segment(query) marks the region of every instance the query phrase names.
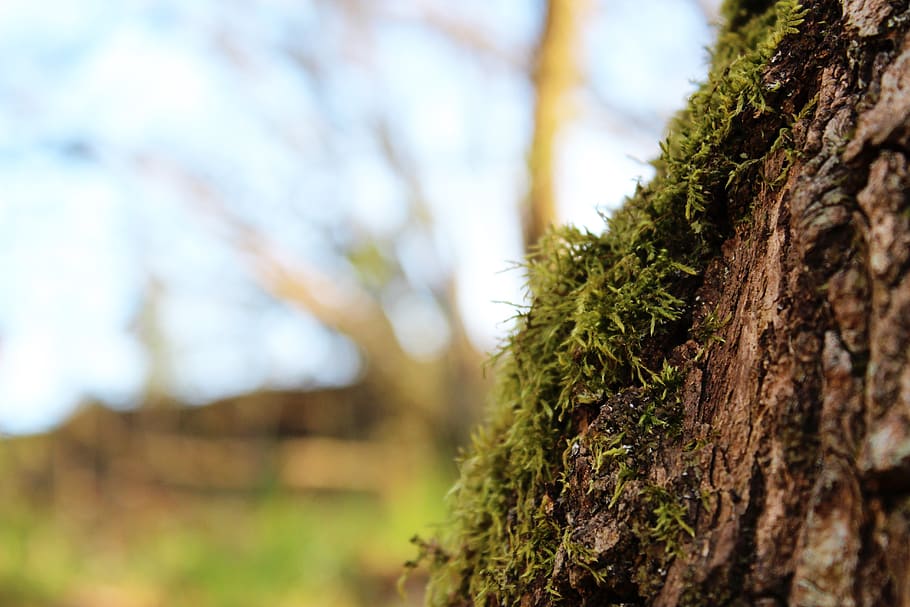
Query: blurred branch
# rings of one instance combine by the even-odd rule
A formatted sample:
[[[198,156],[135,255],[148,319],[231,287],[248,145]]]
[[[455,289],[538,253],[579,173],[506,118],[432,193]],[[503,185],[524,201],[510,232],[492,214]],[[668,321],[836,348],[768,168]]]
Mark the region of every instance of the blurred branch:
[[[411,155],[406,153],[401,144],[392,134],[387,120],[381,117],[374,121],[373,130],[386,163],[407,189],[411,214],[422,224],[429,224],[431,215],[427,206],[427,200],[420,175]]]
[[[620,137],[650,140],[660,138],[666,119],[656,116],[650,116],[646,117],[641,114],[637,114],[619,106],[608,98],[603,92],[592,83],[587,83],[581,92],[588,100],[588,107],[592,118],[604,126],[606,130]]]
[[[297,262],[292,262],[262,238],[254,237],[246,242],[245,247],[253,266],[255,274],[263,288],[274,296],[302,307],[326,325],[351,338],[363,351],[368,366],[367,371],[374,381],[380,382],[384,392],[398,402],[421,408],[434,403],[428,396],[439,378],[433,371],[432,361],[415,360],[402,349],[387,316],[378,301],[351,281],[345,281],[336,276],[330,277],[313,268]]]
[[[456,406],[450,408],[448,425],[456,430],[465,426],[464,411],[475,411],[480,403],[474,400],[482,391],[477,371],[481,367],[482,356],[469,341],[456,301],[457,289],[454,276],[448,275],[444,281],[444,293],[435,293],[438,302],[443,306],[450,332],[449,356],[455,383],[460,389],[458,393],[448,395]],[[386,119],[380,118],[374,122],[374,130],[384,157],[389,167],[399,178],[408,190],[411,215],[427,228],[433,219],[420,174],[411,154],[407,151],[401,139],[394,136]]]
[[[477,55],[486,62],[492,61],[511,70],[527,73],[530,61],[530,53],[527,49],[519,48],[514,49],[504,46],[492,34],[481,29],[478,24],[455,17],[432,3],[423,0],[409,5],[410,11],[399,8],[387,9],[382,13],[383,17],[400,22],[422,26],[438,33],[446,40],[459,47]]]
[[[418,411],[431,417],[453,414],[445,408],[452,385],[448,380],[450,360],[419,360],[412,357],[400,346],[390,321],[378,300],[353,280],[338,276],[331,276],[294,258],[255,228],[235,216],[221,196],[210,184],[171,161],[160,157],[144,156],[136,159],[137,168],[154,180],[167,181],[188,194],[191,201],[201,210],[227,227],[235,244],[249,261],[253,277],[264,290],[273,296],[301,307],[327,326],[351,338],[360,348],[365,356],[367,366],[364,380],[377,387],[377,391],[399,406],[399,411],[414,413]],[[457,351],[456,356],[465,356],[465,351]]]
[[[719,10],[720,0],[693,0],[697,8],[700,10],[704,17],[706,22],[711,23],[716,23],[719,16]]]

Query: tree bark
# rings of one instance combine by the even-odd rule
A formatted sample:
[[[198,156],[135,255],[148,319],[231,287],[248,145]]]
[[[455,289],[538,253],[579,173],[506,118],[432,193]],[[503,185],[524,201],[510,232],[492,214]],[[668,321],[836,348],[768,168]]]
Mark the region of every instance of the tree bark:
[[[785,91],[784,111],[797,112],[799,100],[818,99],[815,111],[792,126],[792,151],[777,150],[765,157],[761,173],[770,181],[790,164],[783,187],[752,183],[732,190],[727,212],[751,208],[709,266],[697,295],[692,319],[729,318],[700,357],[694,340],[676,347],[669,357],[685,363],[683,444],[705,446],[688,451],[679,447],[657,454],[648,478],[682,479],[691,473],[698,477],[686,499],[693,534],[666,569],[664,582],[647,604],[850,606],[910,605],[910,222],[908,153],[910,138],[910,19],[905,2],[816,0],[803,5],[810,10],[800,34],[785,40],[763,77]],[[598,549],[598,558],[618,569],[641,559],[623,550],[623,517],[602,517],[584,485],[591,480],[591,455],[583,452],[575,463],[567,514],[578,542]],[[640,587],[594,580],[578,567],[556,568],[553,584],[573,590],[577,604],[592,605],[606,599],[641,605]],[[590,426],[596,432],[604,409]],[[749,129],[767,128],[758,120]]]
[[[512,342],[512,390],[488,429],[478,435],[455,492],[458,530],[454,541],[421,545],[437,564],[429,598],[437,604],[605,605],[910,606],[910,167],[910,11],[906,3],[883,0],[805,0],[798,14],[793,3],[743,0],[725,4],[726,34],[750,44],[763,35],[752,28],[787,13],[788,25],[751,48],[771,49],[754,85],[724,89],[715,80],[698,94],[736,109],[732,123],[703,114],[715,131],[685,122],[682,143],[668,142],[656,187],[671,187],[689,222],[703,209],[705,222],[691,223],[694,236],[719,243],[696,275],[692,290],[681,287],[670,301],[686,301],[687,311],[656,334],[653,314],[650,335],[619,354],[610,344],[623,344],[636,310],[607,309],[608,321],[577,314],[564,331],[558,323],[571,310],[599,310],[582,299],[560,308],[559,298],[578,294],[612,303],[623,285],[590,286],[591,277],[622,276],[624,264],[652,263],[656,253],[642,253],[641,231],[658,233],[664,213],[679,213],[648,190],[619,221],[632,235],[603,240],[607,247],[571,241],[550,264],[525,323]],[[647,378],[662,360],[680,373],[678,422],[652,419],[660,387],[674,382]],[[692,149],[694,170],[710,173],[734,164],[726,183],[677,174]],[[624,354],[643,372],[596,384]],[[734,71],[740,58],[726,56],[721,77],[752,79],[752,72]],[[559,359],[534,361],[527,352],[554,342]],[[515,435],[548,442],[553,432],[560,434],[550,447],[535,448]],[[545,375],[561,364],[578,366],[577,373]],[[609,257],[603,272],[586,250]],[[625,242],[632,242],[632,252],[609,258]],[[596,329],[594,347],[580,321]],[[574,253],[583,260],[577,265],[559,265]],[[610,356],[593,358],[596,346]],[[559,275],[564,267],[580,278]]]

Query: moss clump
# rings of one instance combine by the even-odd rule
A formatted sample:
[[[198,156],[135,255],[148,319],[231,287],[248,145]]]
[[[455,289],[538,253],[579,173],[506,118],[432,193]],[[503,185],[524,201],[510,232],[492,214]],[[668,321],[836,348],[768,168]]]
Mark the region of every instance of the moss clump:
[[[564,489],[566,439],[578,435],[578,412],[630,387],[666,398],[675,371],[664,360],[665,353],[685,335],[688,308],[701,271],[716,251],[730,222],[724,202],[731,178],[755,173],[755,163],[743,164],[764,155],[772,144],[747,131],[748,120],[771,111],[775,84],[762,83],[762,73],[782,39],[795,31],[804,14],[796,1],[742,2],[726,3],[727,24],[721,32],[709,78],[672,125],[657,162],[658,174],[608,220],[608,230],[599,235],[564,227],[545,236],[527,268],[531,306],[519,316],[518,326],[498,357],[498,382],[488,420],[474,435],[471,448],[461,459],[461,477],[452,491],[452,520],[433,544],[427,602],[431,605],[512,605],[546,587],[560,545],[594,572],[590,551],[564,543],[566,533],[554,511]],[[658,489],[648,489],[655,516],[649,538],[672,551],[678,529],[691,533],[675,500]],[[621,475],[625,461],[612,440],[601,445],[598,461]],[[661,431],[667,413],[658,406],[627,432]],[[623,479],[615,478],[616,500],[622,491]]]

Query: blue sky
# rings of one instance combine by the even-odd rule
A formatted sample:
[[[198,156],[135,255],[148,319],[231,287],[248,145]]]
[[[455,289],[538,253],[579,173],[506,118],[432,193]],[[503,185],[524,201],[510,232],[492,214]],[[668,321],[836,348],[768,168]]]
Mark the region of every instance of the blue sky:
[[[473,27],[518,55],[532,48],[541,17],[539,2],[392,1],[364,3],[370,18],[358,22],[332,3],[283,1],[72,0],[46,4],[9,0],[0,7],[0,432],[39,432],[60,422],[83,398],[100,398],[114,406],[131,406],[150,385],[194,402],[261,387],[346,383],[359,371],[352,343],[322,327],[312,316],[262,292],[232,231],[212,210],[213,200],[295,259],[343,280],[356,276],[337,248],[372,239],[390,241],[408,283],[382,296],[402,345],[425,357],[444,345],[448,331],[431,292],[438,277],[455,273],[459,306],[472,340],[487,350],[508,328],[509,306],[496,302],[521,300],[521,272],[503,272],[521,255],[517,207],[526,189],[524,156],[531,129],[532,90],[526,78],[506,62],[470,52],[423,23],[427,10]],[[564,132],[556,173],[563,220],[600,230],[598,211],[613,208],[651,171],[645,161],[655,156],[664,121],[683,101],[702,71],[711,33],[695,4],[677,0],[607,1],[592,4],[581,52],[590,90],[577,92],[572,124]],[[429,228],[414,228],[404,183],[389,168],[373,135],[381,120],[406,151],[423,188]]]

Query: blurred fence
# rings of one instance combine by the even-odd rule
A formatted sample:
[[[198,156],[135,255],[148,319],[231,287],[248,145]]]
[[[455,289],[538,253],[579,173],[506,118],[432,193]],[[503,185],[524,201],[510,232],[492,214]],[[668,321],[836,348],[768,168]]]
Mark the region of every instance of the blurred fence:
[[[151,406],[131,411],[114,411],[98,405],[87,406],[62,427],[49,435],[6,439],[2,450],[7,487],[31,496],[66,500],[104,499],[138,490],[202,493],[258,494],[268,491],[355,491],[381,494],[394,489],[397,483],[406,482],[431,448],[416,431],[392,424],[377,400],[358,387],[312,392],[261,392],[221,401],[201,407]]]

